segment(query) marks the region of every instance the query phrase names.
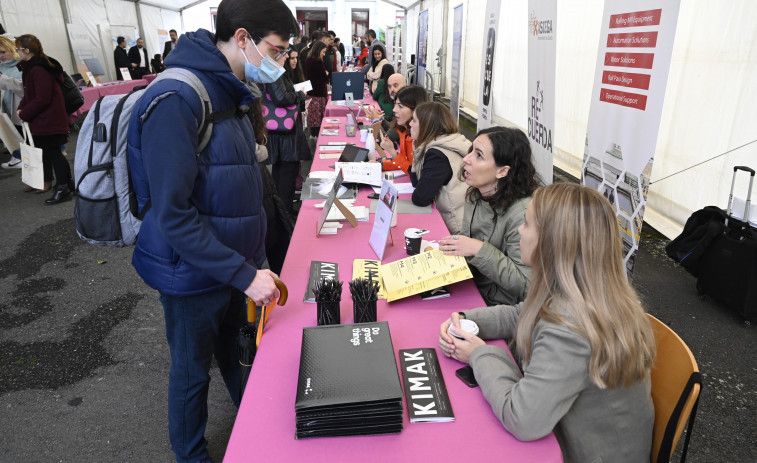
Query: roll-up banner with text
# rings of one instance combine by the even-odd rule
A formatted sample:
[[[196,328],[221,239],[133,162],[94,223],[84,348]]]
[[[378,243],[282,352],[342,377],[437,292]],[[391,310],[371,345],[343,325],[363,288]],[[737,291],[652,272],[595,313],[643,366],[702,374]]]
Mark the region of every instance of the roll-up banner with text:
[[[425,87],[425,75],[427,64],[428,32],[428,27],[429,11],[424,9],[419,16],[419,32],[417,48],[415,83],[418,85]]]
[[[483,33],[483,45],[484,55],[482,60],[480,76],[481,76],[478,112],[477,131],[490,127],[492,116],[492,85],[494,58],[496,49],[497,34],[501,0],[487,0],[487,5]]]
[[[462,30],[463,20],[463,4],[454,8],[453,27],[453,38],[450,86],[450,109],[455,121],[458,122],[459,116],[459,92],[461,69],[460,63],[461,59]]]
[[[621,0],[606,0],[601,33],[585,146],[582,174],[582,183],[597,189],[609,199],[615,209],[622,234],[624,258],[628,275],[632,276],[637,252],[660,122],[680,4],[680,0],[640,0],[633,2]]]
[[[557,0],[529,0],[528,45],[528,133],[536,169],[545,184],[551,184],[553,177],[553,150],[555,119],[555,90],[556,34]]]

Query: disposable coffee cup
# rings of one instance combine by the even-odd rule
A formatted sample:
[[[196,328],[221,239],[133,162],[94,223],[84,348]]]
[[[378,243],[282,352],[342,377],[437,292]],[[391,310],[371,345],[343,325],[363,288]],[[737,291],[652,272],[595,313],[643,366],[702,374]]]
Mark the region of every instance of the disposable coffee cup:
[[[461,319],[460,321],[461,329],[469,333],[474,335],[478,335],[479,329],[477,325],[474,321],[467,319]],[[458,334],[454,330],[454,325],[450,324],[448,331],[449,334],[459,339],[465,339]]]
[[[420,253],[420,249],[422,240],[422,236],[425,231],[417,228],[409,228],[404,231],[405,240],[405,244],[406,250],[408,255],[416,255]]]

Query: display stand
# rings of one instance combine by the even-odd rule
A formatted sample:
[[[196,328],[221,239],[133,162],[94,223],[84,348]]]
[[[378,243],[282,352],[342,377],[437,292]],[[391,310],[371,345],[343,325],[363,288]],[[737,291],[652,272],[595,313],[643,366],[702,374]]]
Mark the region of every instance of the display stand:
[[[330,210],[333,204],[335,205],[353,227],[357,227],[358,223],[356,218],[352,212],[336,197],[343,182],[343,176],[341,170],[337,175],[331,190],[325,202],[316,225],[316,236],[319,236]]]

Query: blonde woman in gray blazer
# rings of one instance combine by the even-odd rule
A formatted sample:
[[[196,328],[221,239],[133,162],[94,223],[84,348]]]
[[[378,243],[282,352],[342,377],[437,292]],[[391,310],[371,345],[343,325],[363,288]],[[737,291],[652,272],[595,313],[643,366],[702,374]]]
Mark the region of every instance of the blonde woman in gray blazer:
[[[446,255],[464,255],[471,268],[477,286],[487,305],[516,304],[525,298],[531,270],[521,259],[519,227],[525,221],[525,213],[531,196],[540,182],[533,163],[529,140],[521,130],[513,128],[493,127],[479,132],[474,139],[471,152],[463,158],[459,177],[468,185],[461,228],[439,242]]]
[[[549,185],[536,191],[526,213],[526,220],[520,228],[522,260],[532,267],[532,279],[526,300],[517,306],[500,305],[455,313],[440,326],[439,345],[444,355],[470,364],[484,396],[505,428],[519,440],[535,440],[554,432],[560,444],[566,462],[648,462],[650,458],[654,413],[650,392],[649,371],[655,355],[654,339],[647,317],[627,279],[622,259],[621,239],[612,206],[595,190],[575,184]],[[483,339],[512,338],[517,346],[515,353],[523,365],[522,373],[507,351],[498,347],[486,345]],[[479,325],[479,337],[460,329],[460,318],[469,318]],[[450,326],[463,340],[449,336]]]

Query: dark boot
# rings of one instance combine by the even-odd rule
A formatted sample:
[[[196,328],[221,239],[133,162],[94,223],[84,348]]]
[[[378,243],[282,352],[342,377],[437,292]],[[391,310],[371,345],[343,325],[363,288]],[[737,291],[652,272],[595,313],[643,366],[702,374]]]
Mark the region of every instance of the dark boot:
[[[65,201],[69,199],[71,194],[71,190],[69,188],[67,184],[56,186],[53,196],[45,201],[45,205],[53,205],[58,204]]]

